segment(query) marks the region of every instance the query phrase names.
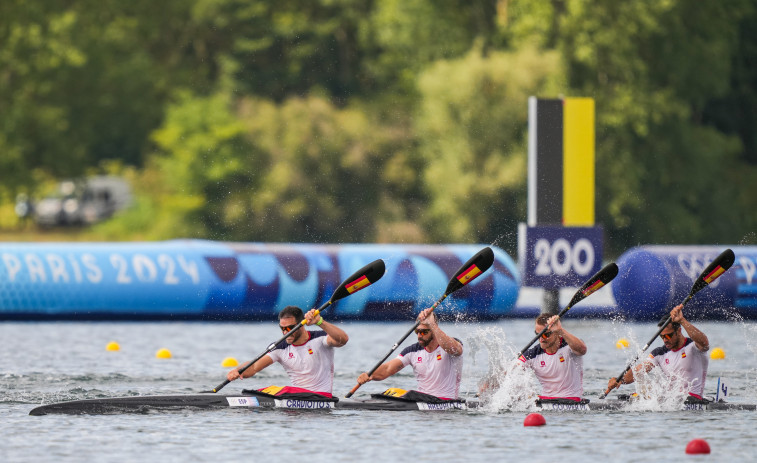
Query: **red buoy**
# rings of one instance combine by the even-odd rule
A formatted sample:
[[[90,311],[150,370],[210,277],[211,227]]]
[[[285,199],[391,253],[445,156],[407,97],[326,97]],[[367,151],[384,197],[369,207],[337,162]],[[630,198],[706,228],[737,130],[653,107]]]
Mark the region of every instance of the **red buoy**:
[[[692,439],[687,445],[685,450],[686,454],[710,454],[711,450],[709,444],[705,440],[701,439]]]
[[[531,413],[525,418],[524,422],[524,426],[541,426],[546,425],[546,420],[541,414],[537,413]]]

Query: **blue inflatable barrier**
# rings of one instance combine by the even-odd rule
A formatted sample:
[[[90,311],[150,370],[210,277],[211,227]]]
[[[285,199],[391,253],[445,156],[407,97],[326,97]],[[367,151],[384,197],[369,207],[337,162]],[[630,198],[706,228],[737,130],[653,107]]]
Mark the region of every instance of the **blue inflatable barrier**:
[[[348,319],[406,320],[441,297],[450,278],[461,265],[486,245],[337,245],[230,243],[190,240],[146,243],[0,243],[0,319],[131,319],[271,320],[286,305],[297,305],[304,309],[317,307],[326,302],[344,279],[373,260],[381,258],[387,263],[385,276],[369,288],[338,301],[330,307],[328,315]],[[493,266],[483,275],[447,298],[437,311],[458,314],[471,318],[497,318],[511,310],[517,300],[520,278],[514,262],[503,250],[493,247],[495,258]]]
[[[757,247],[751,246],[644,246],[630,249],[618,259],[619,274],[611,284],[619,313],[632,319],[659,319],[667,312],[686,298],[695,280],[710,262],[727,248],[732,248],[736,257],[733,266],[710,285],[698,292],[686,307],[686,316],[711,319],[732,320],[742,318],[757,318]]]

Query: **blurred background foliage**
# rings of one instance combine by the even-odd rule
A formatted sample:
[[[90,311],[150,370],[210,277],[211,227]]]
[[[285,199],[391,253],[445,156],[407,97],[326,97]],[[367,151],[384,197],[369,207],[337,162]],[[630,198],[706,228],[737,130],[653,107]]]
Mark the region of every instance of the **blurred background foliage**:
[[[630,246],[647,243],[756,244],[757,212],[757,8],[752,0],[634,0],[554,0],[539,2],[519,0],[293,0],[285,3],[256,0],[103,0],[39,1],[5,0],[0,4],[0,226],[4,239],[140,240],[199,238],[240,241],[437,243],[442,242],[493,242],[515,254],[517,224],[526,218],[527,97],[588,96],[596,100],[596,221],[604,226],[608,253],[615,256]],[[131,182],[135,198],[132,207],[91,228],[41,231],[13,214],[18,194],[39,198],[61,180],[96,174],[117,174]]]

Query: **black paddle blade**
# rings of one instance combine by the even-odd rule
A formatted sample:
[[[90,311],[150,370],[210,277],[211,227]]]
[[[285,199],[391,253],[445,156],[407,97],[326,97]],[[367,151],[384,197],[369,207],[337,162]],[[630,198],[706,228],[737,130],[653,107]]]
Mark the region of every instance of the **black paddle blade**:
[[[692,296],[697,292],[714,281],[727,270],[731,267],[735,260],[734,252],[730,249],[726,249],[707,266],[703,272],[699,275],[692,288],[690,294]]]
[[[494,255],[493,251],[490,247],[486,247],[477,253],[461,266],[450,281],[447,287],[444,295],[445,297],[466,285],[490,268],[494,261]]]
[[[377,259],[359,270],[349,277],[336,289],[329,301],[335,301],[350,295],[378,281],[385,274],[385,264],[383,260]]]
[[[598,290],[605,285],[612,281],[618,275],[618,266],[614,263],[610,263],[603,268],[582,285],[573,297],[567,307],[571,307],[577,303]]]

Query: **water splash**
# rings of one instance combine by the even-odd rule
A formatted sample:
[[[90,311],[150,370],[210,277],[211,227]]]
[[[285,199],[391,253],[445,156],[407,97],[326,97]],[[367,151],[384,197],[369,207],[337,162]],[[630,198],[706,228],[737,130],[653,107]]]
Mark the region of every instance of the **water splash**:
[[[684,401],[688,395],[689,386],[683,378],[666,376],[659,368],[655,368],[645,374],[636,374],[636,381],[632,384],[635,386],[636,394],[625,408],[626,411],[676,411],[682,409]]]
[[[738,321],[745,334],[744,333],[745,344],[748,350],[752,352],[757,357],[757,324],[751,323],[746,323],[743,318],[744,317],[739,317]]]
[[[488,355],[488,371],[484,377],[479,383],[479,392],[484,411],[495,412],[507,410],[526,410],[535,408],[538,387],[534,377],[516,358],[517,353],[507,341],[506,336],[500,328],[494,327],[487,327],[479,330],[477,337],[478,341],[477,348],[484,348]]]
[[[738,241],[738,245],[742,246],[755,245],[757,244],[757,232],[751,231],[747,233]]]

